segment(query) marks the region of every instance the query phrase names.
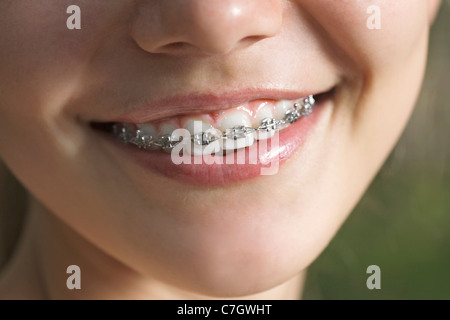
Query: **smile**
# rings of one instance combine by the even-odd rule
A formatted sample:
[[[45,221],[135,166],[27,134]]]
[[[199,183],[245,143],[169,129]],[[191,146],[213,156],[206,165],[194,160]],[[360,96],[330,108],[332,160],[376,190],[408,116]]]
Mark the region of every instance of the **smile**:
[[[185,110],[179,111],[176,107],[178,101],[169,101],[166,108],[158,109],[168,113],[167,117],[161,116],[157,108],[147,106],[143,109],[130,112],[121,116],[110,116],[111,120],[91,123],[92,128],[102,137],[103,145],[112,155],[121,157],[123,166],[138,165],[136,169],[142,174],[155,173],[184,184],[206,187],[221,186],[253,179],[259,176],[276,174],[281,166],[301,149],[306,140],[314,137],[309,135],[324,116],[328,117],[333,104],[334,87],[328,90],[303,96],[292,100],[268,98],[249,99],[230,108],[222,108],[235,97],[228,98],[215,106],[202,95],[199,106],[191,105],[190,99],[180,100]]]
[[[228,112],[220,117],[218,129],[209,122],[192,118],[185,119],[184,125],[187,135],[182,131],[175,129],[174,121],[167,121],[157,124],[142,124],[116,123],[112,125],[112,131],[115,137],[125,144],[131,144],[139,148],[147,150],[163,150],[169,152],[181,143],[193,145],[186,150],[193,155],[203,155],[231,150],[236,150],[248,147],[254,144],[256,140],[264,140],[272,138],[276,131],[282,130],[302,117],[306,117],[312,113],[315,102],[314,95],[295,101],[289,101],[285,100],[274,103],[264,102],[259,102],[259,106],[253,111],[255,120],[261,119],[254,127],[248,114],[234,110],[234,113]],[[243,109],[250,110],[249,106],[240,106],[237,110]],[[283,117],[276,119],[274,113]],[[225,127],[232,124],[232,127]]]

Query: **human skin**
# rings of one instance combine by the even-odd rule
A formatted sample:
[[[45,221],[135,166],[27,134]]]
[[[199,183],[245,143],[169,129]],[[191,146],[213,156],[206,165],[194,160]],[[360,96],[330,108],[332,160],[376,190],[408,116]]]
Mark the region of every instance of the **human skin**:
[[[116,1],[88,0],[72,1],[82,9],[82,30],[66,29],[66,1],[0,1],[0,157],[32,195],[28,221],[16,254],[0,278],[0,298],[190,298],[229,297],[298,298],[304,270],[322,252],[353,208],[384,161],[404,128],[417,98],[426,62],[429,28],[439,4],[437,0],[355,1],[297,0],[230,0]],[[117,112],[138,101],[157,99],[177,94],[225,92],[252,87],[302,91],[327,89],[336,86],[332,100],[324,106],[319,120],[298,152],[281,167],[278,174],[218,187],[187,186],[137,165],[91,129],[89,121],[104,119],[105,114]],[[80,265],[82,272],[82,290],[69,291],[66,287],[66,267],[73,264]],[[371,30],[366,27],[369,5],[378,5],[381,10],[381,30]]]

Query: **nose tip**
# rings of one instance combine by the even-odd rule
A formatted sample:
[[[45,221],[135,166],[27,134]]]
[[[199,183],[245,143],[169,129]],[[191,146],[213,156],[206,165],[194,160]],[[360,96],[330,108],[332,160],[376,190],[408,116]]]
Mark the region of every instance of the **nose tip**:
[[[263,39],[276,35],[281,28],[282,20],[282,12],[280,0],[173,0],[169,1],[152,1],[140,5],[138,14],[133,24],[132,35],[141,48],[151,53],[163,53],[172,54],[183,53],[226,54],[233,50],[253,44]]]

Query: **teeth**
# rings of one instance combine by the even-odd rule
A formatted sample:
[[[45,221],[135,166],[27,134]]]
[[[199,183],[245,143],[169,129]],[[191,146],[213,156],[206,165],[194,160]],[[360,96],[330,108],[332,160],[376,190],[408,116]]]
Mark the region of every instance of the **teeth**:
[[[231,131],[234,127],[237,131],[241,131],[238,127],[252,127],[251,122],[249,117],[246,112],[240,111],[234,111],[225,113],[219,121],[218,126],[221,131],[226,133]],[[246,134],[244,138],[230,139],[225,139],[223,142],[223,150],[233,150],[245,148],[254,144],[255,139],[254,134]]]
[[[197,133],[204,132],[209,129],[213,127],[211,124],[203,120],[199,119],[189,119],[184,123],[183,127],[189,131],[191,135],[193,135]]]
[[[287,111],[293,108],[293,102],[288,100],[281,100],[275,105],[274,116],[277,119],[283,119],[285,116]]]
[[[215,123],[219,129],[214,128],[209,120],[204,120],[203,114],[192,118],[186,117],[182,119],[170,119],[154,124],[114,124],[112,128],[113,134],[125,144],[129,143],[141,148],[153,150],[162,150],[170,153],[173,148],[181,143],[189,143],[189,147],[185,151],[191,155],[197,156],[213,154],[227,154],[250,146],[254,144],[255,140],[263,140],[272,138],[276,132],[285,128],[301,117],[309,115],[312,111],[315,101],[313,95],[297,101],[280,100],[275,104],[271,102],[256,102],[252,110],[254,116],[250,117],[246,110],[240,108],[224,112]],[[184,129],[177,130],[180,123]]]
[[[222,139],[218,138],[222,136],[222,132],[220,130],[216,129],[209,123],[199,119],[190,119],[186,121],[183,127],[190,132],[190,133],[194,138],[191,144],[191,148],[188,148],[188,153],[195,156],[208,155],[218,153],[222,150]],[[207,140],[212,137],[217,137],[217,140],[211,142],[206,145],[204,145],[202,141]]]
[[[174,137],[173,132],[177,129],[176,125],[170,122],[164,122],[160,124],[159,129],[159,137],[164,137],[168,136],[171,138],[173,138]],[[171,148],[169,147],[167,148],[163,147],[163,151],[168,152],[166,153],[171,153]]]
[[[178,128],[175,125],[169,122],[165,122],[161,124],[160,123],[159,132],[159,136],[170,135],[172,135],[173,131],[174,131]]]
[[[145,135],[147,135],[152,138],[155,139],[158,137],[157,131],[153,125],[147,124],[137,124],[137,128],[142,131]]]
[[[273,114],[272,109],[270,106],[266,105],[257,111],[256,114],[253,124],[253,127],[259,127],[264,119],[269,118],[273,118]],[[259,131],[255,133],[255,139],[258,140],[264,140],[269,139],[273,137],[275,133],[275,131],[268,131],[270,132],[264,131]]]

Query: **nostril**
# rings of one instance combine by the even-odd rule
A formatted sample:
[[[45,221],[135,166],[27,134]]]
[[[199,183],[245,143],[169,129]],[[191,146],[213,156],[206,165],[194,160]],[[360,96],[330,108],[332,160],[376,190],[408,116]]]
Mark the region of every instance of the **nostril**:
[[[169,43],[159,47],[158,49],[154,50],[154,53],[162,53],[179,54],[188,53],[198,48],[189,43],[179,41],[181,42],[175,42]]]
[[[256,36],[249,36],[241,40],[241,43],[247,46],[255,43],[267,38],[268,37],[263,35],[259,36],[255,35]]]
[[[265,38],[267,37],[262,35],[260,36],[249,36],[243,39],[243,41],[256,42],[264,39]]]
[[[171,43],[164,46],[163,49],[170,50],[180,50],[184,49],[188,46],[190,46],[187,43],[183,42],[173,42],[175,43]]]
[[[151,53],[209,55],[221,55],[226,54],[237,48],[249,47],[261,40],[275,36],[279,32],[282,22],[283,12],[279,0],[239,0],[215,1],[195,0],[183,1],[154,1],[140,2],[139,13],[133,21],[132,34],[137,44],[143,49]]]

